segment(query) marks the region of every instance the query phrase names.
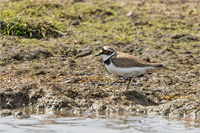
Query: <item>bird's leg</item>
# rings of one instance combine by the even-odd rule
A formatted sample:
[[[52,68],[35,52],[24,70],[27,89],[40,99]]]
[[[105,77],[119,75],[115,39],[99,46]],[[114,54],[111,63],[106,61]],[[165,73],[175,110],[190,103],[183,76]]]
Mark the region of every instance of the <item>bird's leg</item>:
[[[126,90],[128,90],[130,82],[131,82],[132,78],[130,78],[128,83],[126,87]]]

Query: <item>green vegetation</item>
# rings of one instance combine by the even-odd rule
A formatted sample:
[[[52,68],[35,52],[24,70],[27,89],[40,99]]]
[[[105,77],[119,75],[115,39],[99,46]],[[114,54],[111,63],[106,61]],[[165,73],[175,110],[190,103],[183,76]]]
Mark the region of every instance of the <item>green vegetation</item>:
[[[180,37],[168,42],[174,45],[183,45],[181,41],[199,40],[199,21],[197,18],[199,17],[200,11],[191,7],[185,7],[188,5],[182,5],[182,7],[174,7],[174,5],[168,5],[173,8],[172,10],[150,5],[148,2],[141,6],[141,4],[122,6],[118,3],[108,2],[94,2],[89,4],[86,2],[56,2],[58,3],[41,1],[34,2],[30,1],[21,1],[19,2],[3,2],[1,5],[1,32],[8,35],[21,36],[28,38],[47,38],[51,37],[55,38],[67,35],[73,40],[77,40],[77,43],[81,44],[90,43],[94,43],[98,41],[101,43],[114,42],[128,42],[141,43],[141,42],[154,44],[157,40],[168,40],[171,36],[179,34],[190,35],[196,37],[183,39]],[[132,10],[132,14],[129,16],[125,15]]]

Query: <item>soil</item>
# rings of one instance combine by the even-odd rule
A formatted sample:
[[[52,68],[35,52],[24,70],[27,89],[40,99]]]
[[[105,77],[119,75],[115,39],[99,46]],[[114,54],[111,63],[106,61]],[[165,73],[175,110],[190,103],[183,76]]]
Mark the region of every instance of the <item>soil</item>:
[[[120,39],[114,39],[107,42],[102,38],[110,38],[106,36],[99,35],[99,39],[95,36],[91,36],[90,40],[79,40],[78,35],[75,40],[72,35],[65,35],[57,37],[39,38],[27,38],[23,36],[14,36],[5,34],[1,34],[0,52],[0,98],[1,102],[0,109],[13,109],[31,105],[39,108],[66,109],[74,111],[103,111],[112,112],[133,111],[141,113],[152,113],[168,115],[181,115],[193,113],[200,114],[200,29],[195,28],[200,26],[200,20],[198,19],[200,12],[195,3],[182,3],[183,13],[178,15],[172,12],[179,7],[179,2],[172,3],[163,1],[156,3],[151,1],[147,4],[142,2],[134,3],[136,11],[131,15],[122,14],[127,18],[134,23],[129,25],[132,31],[135,31],[133,40],[123,40],[122,35]],[[106,45],[109,45],[120,51],[131,54],[150,62],[162,63],[165,67],[164,69],[149,71],[145,74],[137,78],[131,84],[129,90],[124,90],[127,84],[117,84],[111,85],[110,83],[118,78],[108,72],[103,63],[102,59],[94,56],[99,50],[99,48]],[[152,24],[151,20],[145,21],[140,20],[140,15],[144,15],[148,11],[153,20],[155,16],[166,14],[178,20],[183,20],[185,24],[181,25],[183,32],[176,32],[178,26],[174,20],[166,18],[166,26],[156,27],[154,23]],[[101,23],[106,23],[106,21],[113,21],[122,15],[107,20],[103,17],[113,14],[109,11],[93,10],[90,14],[93,18],[102,19]],[[85,57],[73,58],[81,52],[89,49],[93,49],[93,53]],[[74,20],[72,26],[84,26],[83,22],[77,20],[76,25]],[[123,2],[115,10],[131,6]],[[152,25],[159,29],[156,31],[148,31],[146,27],[152,28]],[[59,8],[63,4],[58,4],[53,8]],[[174,10],[168,10],[171,3]],[[38,5],[30,5],[26,8],[31,8]],[[183,31],[188,28],[191,24],[190,31]],[[76,32],[72,29],[71,33],[75,36]],[[119,31],[124,32],[123,26]],[[150,5],[151,10],[145,8]],[[84,3],[95,4],[89,1]],[[136,37],[137,34],[142,34],[142,36]],[[196,21],[192,26],[191,21]],[[156,19],[163,21],[160,17]],[[139,9],[143,6],[144,10]],[[97,14],[97,16],[92,15]]]

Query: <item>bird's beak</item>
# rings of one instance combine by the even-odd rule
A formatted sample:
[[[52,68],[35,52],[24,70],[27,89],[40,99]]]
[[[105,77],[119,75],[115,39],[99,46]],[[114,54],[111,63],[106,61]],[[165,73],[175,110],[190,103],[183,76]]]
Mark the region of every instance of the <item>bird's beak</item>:
[[[103,48],[99,48],[101,49],[99,53],[94,56],[94,57],[99,56],[102,54],[103,50]]]
[[[97,54],[96,53],[95,57],[98,56],[102,55],[101,54],[101,52]]]

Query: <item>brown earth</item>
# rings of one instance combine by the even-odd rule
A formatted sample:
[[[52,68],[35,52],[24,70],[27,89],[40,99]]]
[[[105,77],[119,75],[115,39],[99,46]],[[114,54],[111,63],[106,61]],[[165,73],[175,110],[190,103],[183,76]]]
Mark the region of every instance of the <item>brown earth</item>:
[[[189,113],[200,114],[200,45],[199,30],[196,36],[188,34],[177,34],[169,36],[156,36],[156,42],[152,44],[139,40],[140,43],[115,41],[106,44],[96,43],[76,45],[62,42],[69,38],[65,36],[58,38],[51,38],[40,40],[45,44],[53,43],[53,48],[57,50],[55,53],[52,49],[47,49],[42,46],[29,46],[19,45],[18,41],[26,40],[26,38],[10,36],[5,35],[1,36],[0,53],[1,60],[0,65],[0,98],[1,102],[0,109],[12,109],[32,105],[41,108],[46,108],[59,109],[63,108],[75,111],[105,111],[112,112],[133,111],[141,113],[153,113],[169,115],[170,114],[177,114],[181,115]],[[136,56],[150,62],[163,63],[166,68],[161,70],[151,71],[137,78],[134,83],[131,83],[129,90],[124,91],[125,85],[121,84],[110,85],[111,81],[116,80],[116,77],[108,73],[104,66],[103,61],[99,58],[93,57],[100,47],[105,45],[109,45],[119,50]],[[86,57],[74,59],[75,55],[89,48],[93,48],[93,54]],[[185,47],[178,45],[173,45],[169,44],[177,41],[194,42],[196,44]],[[149,23],[140,23],[138,21],[135,25],[146,25]]]
[[[115,43],[111,44],[108,44],[120,50],[126,52],[129,50],[135,51],[140,48],[142,49],[142,54],[140,57],[149,61],[149,56],[154,57],[157,62],[162,62],[166,67],[165,69],[151,72],[137,78],[128,91],[124,91],[125,85],[123,84],[110,85],[111,80],[115,80],[115,77],[106,71],[101,59],[91,57],[94,55],[74,60],[69,57],[57,57],[51,56],[51,53],[45,51],[34,49],[33,51],[19,52],[20,49],[13,45],[11,45],[7,50],[16,49],[9,55],[4,54],[4,56],[10,56],[5,59],[9,59],[7,64],[1,67],[1,75],[0,79],[1,89],[0,95],[1,99],[1,109],[9,109],[32,105],[42,108],[46,107],[55,109],[66,108],[72,110],[85,111],[83,110],[100,111],[104,110],[111,111],[124,111],[155,112],[162,114],[176,113],[181,114],[193,112],[198,113],[200,112],[200,107],[199,72],[199,68],[193,69],[194,64],[199,64],[200,55],[195,49],[187,50],[181,50],[175,54],[175,53],[168,48],[164,50],[153,50],[148,46],[139,46],[131,44],[121,44]],[[102,45],[95,45],[92,47],[96,48]],[[118,47],[125,47],[121,49]]]

